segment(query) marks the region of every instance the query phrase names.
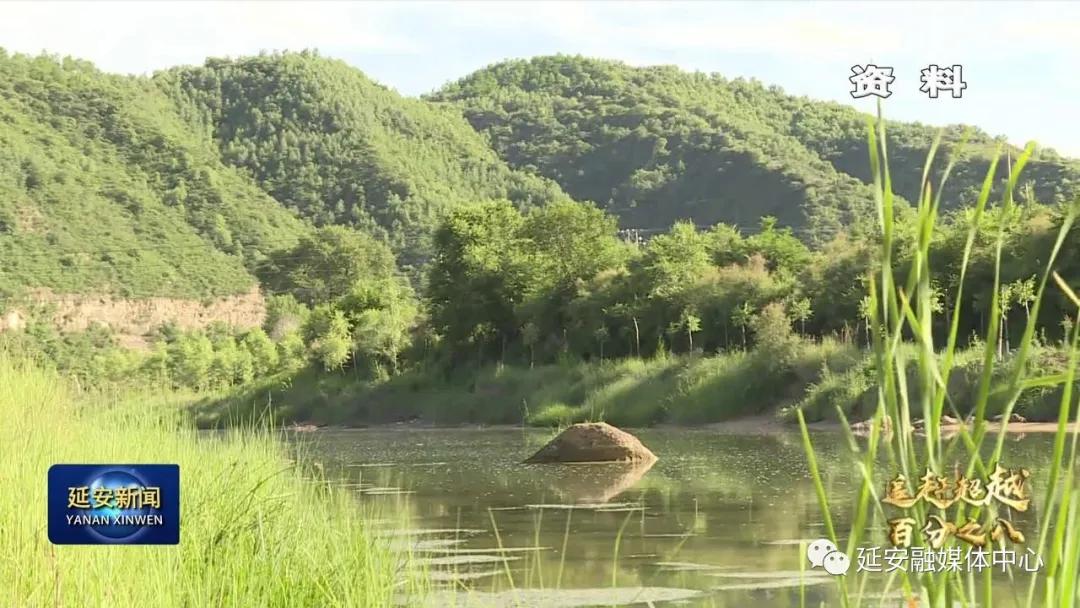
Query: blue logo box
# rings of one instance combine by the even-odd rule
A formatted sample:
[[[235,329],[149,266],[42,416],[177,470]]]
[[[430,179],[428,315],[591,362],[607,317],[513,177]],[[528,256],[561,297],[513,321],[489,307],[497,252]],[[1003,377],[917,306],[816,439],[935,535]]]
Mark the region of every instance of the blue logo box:
[[[180,466],[173,464],[56,464],[48,470],[48,537],[53,544],[179,544]]]

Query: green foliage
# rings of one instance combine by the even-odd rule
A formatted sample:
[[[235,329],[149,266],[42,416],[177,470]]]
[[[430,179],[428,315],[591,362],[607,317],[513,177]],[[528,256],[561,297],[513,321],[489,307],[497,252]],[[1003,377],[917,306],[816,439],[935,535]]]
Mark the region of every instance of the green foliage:
[[[81,332],[59,332],[48,322],[34,321],[23,331],[0,332],[0,353],[12,353],[40,365],[53,367],[76,381],[80,387],[94,390],[123,389],[149,386],[176,389],[213,391],[229,389],[262,378],[293,370],[307,362],[307,347],[297,332],[292,331],[275,344],[262,329],[239,331],[217,322],[201,330],[182,331],[173,326],[161,328],[155,342],[140,350],[122,347],[111,330],[97,325]]]
[[[527,421],[530,425],[540,427],[564,427],[579,421],[580,413],[578,409],[563,403],[555,403],[547,404],[538,412],[529,416]]]
[[[552,56],[502,62],[478,71],[438,91],[430,99],[456,103],[475,127],[488,135],[502,157],[512,165],[552,178],[576,199],[596,201],[618,216],[623,227],[666,228],[679,219],[692,219],[696,224],[732,223],[745,228],[756,226],[761,216],[773,216],[811,243],[825,243],[852,226],[864,233],[873,227],[874,211],[865,130],[868,117],[847,106],[791,96],[755,80],[726,79],[718,75],[685,72],[669,66],[633,67],[619,62],[568,56]],[[891,175],[898,196],[914,202],[920,192],[923,162],[936,130],[920,124],[893,124],[889,131]],[[1048,150],[1037,155],[1029,164],[1031,200],[1059,203],[1080,195],[1080,165]],[[970,203],[978,192],[996,142],[991,137],[975,129],[968,134],[968,155],[957,163],[942,201],[946,209]],[[950,149],[965,136],[963,126],[947,129],[944,144]],[[994,189],[999,189],[1008,169],[999,166]]]
[[[1010,285],[1002,280],[1003,256],[1009,235],[1008,223],[1024,211],[1016,207],[1015,191],[1019,176],[1033,156],[1034,144],[1028,146],[1009,170],[995,229],[990,231],[994,242],[989,285],[990,299],[982,302],[986,316],[985,328],[980,328],[978,388],[972,399],[959,402],[953,399],[954,371],[962,371],[958,334],[962,298],[957,296],[943,347],[934,341],[935,317],[951,308],[935,305],[941,286],[932,279],[931,253],[936,253],[932,237],[938,220],[938,207],[930,196],[931,182],[921,182],[917,224],[896,222],[884,122],[879,112],[878,122],[868,132],[868,144],[881,225],[880,247],[866,305],[876,385],[876,402],[866,444],[859,444],[845,425],[852,462],[862,472],[859,495],[848,521],[846,554],[863,544],[863,535],[886,518],[872,492],[881,475],[875,470],[885,462],[890,475],[911,479],[920,474],[945,477],[951,472],[971,479],[1001,468],[1010,417],[1030,387],[1061,387],[1053,449],[1041,502],[1036,504],[1042,517],[1034,553],[1048,553],[1049,569],[1035,568],[1018,580],[1028,585],[1026,597],[1013,593],[1017,606],[1074,606],[1077,595],[1076,574],[1080,564],[1075,540],[1078,531],[1077,502],[1080,492],[1074,491],[1077,434],[1068,430],[1069,423],[1078,424],[1072,414],[1080,331],[1068,336],[1060,374],[1042,376],[1028,368],[1039,349],[1038,315],[1051,278],[1076,307],[1080,301],[1054,267],[1080,210],[1076,205],[1067,210],[1037,275],[1039,287],[1028,290],[1023,281]],[[899,584],[908,603],[995,605],[991,572],[965,576],[946,569],[914,578],[901,571]],[[968,286],[970,254],[979,238],[1000,149],[994,155],[968,223],[958,275],[957,293]],[[835,543],[841,541],[831,519],[833,511],[802,410],[796,410],[810,475],[814,485],[828,538]],[[1005,316],[1015,295],[1031,306],[1019,345],[1004,367],[997,362],[1003,355],[999,340],[996,354],[993,339],[1007,323]],[[838,582],[839,603],[846,608],[863,605],[864,572]],[[955,519],[988,526],[997,513],[960,504]],[[970,423],[961,424],[952,438],[941,428],[945,413],[961,414],[961,407],[971,408]],[[912,435],[914,413],[923,414],[925,439],[916,442]],[[910,257],[906,277],[893,267],[893,255],[899,251]],[[988,418],[994,407],[1001,407],[1001,428],[989,435]],[[931,505],[917,504],[908,512],[915,521],[926,520]],[[922,550],[933,548],[928,536],[911,539]],[[947,550],[960,539],[943,539]],[[948,175],[956,159],[950,159],[943,175]],[[937,141],[925,165],[931,167]],[[995,387],[998,372],[1004,371],[1004,380]],[[1065,451],[1069,433],[1073,440],[1069,453]],[[905,238],[905,232],[918,234],[916,239]],[[914,367],[915,382],[906,378]],[[913,344],[901,339],[913,335]],[[933,188],[942,192],[944,183]]]
[[[59,605],[108,603],[111,597],[124,597],[124,605],[151,605],[163,608],[194,606],[220,607],[333,605],[342,606],[385,606],[403,598],[411,604],[423,591],[422,582],[402,568],[401,556],[373,537],[369,519],[383,514],[358,509],[354,498],[309,480],[312,474],[294,464],[279,438],[255,428],[220,434],[209,442],[181,419],[188,396],[143,386],[138,393],[110,391],[104,394],[69,389],[67,380],[54,372],[16,363],[0,354],[0,464],[0,474],[9,497],[0,501],[0,551],[11,559],[0,561],[0,605],[11,606],[41,604],[34,597]],[[180,507],[184,530],[180,546],[140,547],[133,551],[66,551],[51,545],[40,527],[25,511],[46,512],[41,473],[57,462],[96,462],[171,462],[183,469]],[[63,572],[63,585],[57,585],[57,572]]]
[[[492,383],[558,379],[550,363],[593,370],[602,380],[557,396],[530,389],[527,395],[619,421],[712,420],[756,395],[774,405],[806,396],[784,392],[823,375],[808,398],[812,403],[854,399],[868,388],[856,371],[804,369],[818,355],[811,342],[870,346],[876,302],[866,297],[870,271],[924,272],[929,336],[939,344],[951,335],[961,342],[995,318],[997,358],[1007,366],[1030,323],[1045,346],[1066,336],[1075,307],[1060,293],[1036,300],[1038,276],[1080,186],[1078,164],[1047,151],[1029,157],[1023,203],[967,210],[988,170],[992,139],[973,130],[942,195],[942,220],[923,225],[901,199],[919,201],[923,160],[933,136],[923,125],[894,125],[889,134],[896,223],[887,257],[871,225],[877,216],[862,115],[842,106],[793,97],[755,82],[566,56],[507,62],[477,72],[425,100],[405,99],[343,64],[305,52],[266,55],[169,70],[149,79],[105,75],[79,60],[0,55],[0,309],[23,307],[28,286],[139,297],[162,295],[204,298],[249,290],[257,277],[268,298],[263,330],[239,332],[219,324],[197,332],[162,327],[148,352],[128,352],[103,328],[62,334],[43,322],[0,336],[1,345],[51,361],[89,386],[119,380],[217,391],[287,374],[324,374],[318,382],[390,385],[417,374],[486,370],[489,362],[536,367],[537,375],[509,372]],[[1080,278],[1080,228],[1068,230],[1055,269],[1068,283]],[[674,385],[695,405],[680,415],[646,403]],[[631,243],[620,240],[619,225],[652,237]],[[954,153],[963,131],[948,129],[942,147]],[[1001,191],[1002,166],[988,173],[987,190]],[[969,360],[957,368],[978,375],[985,366]],[[769,384],[735,381],[745,373]],[[568,419],[564,408],[547,419]]]
[[[791,322],[781,302],[771,302],[750,320],[750,324],[753,330],[758,351],[769,364],[779,369],[788,367],[798,354],[798,350],[801,345],[799,339],[792,330]]]
[[[776,224],[776,218],[769,216],[764,216],[761,221],[760,231],[745,239],[737,251],[746,256],[760,255],[768,261],[770,270],[781,270],[789,272],[802,272],[811,260],[811,253],[803,243],[797,239],[789,228],[778,228]]]
[[[320,365],[327,371],[332,371],[341,369],[349,358],[351,353],[351,340],[349,324],[344,312],[327,303],[314,308],[303,329],[304,338],[309,347],[313,360]]]
[[[447,376],[436,369],[412,369],[378,382],[357,382],[348,374],[324,374],[310,369],[294,376],[287,385],[275,380],[259,383],[238,394],[204,401],[199,412],[204,425],[209,426],[244,415],[252,403],[276,403],[275,417],[284,421],[313,420],[331,425],[350,422],[385,423],[420,419],[433,424],[475,423],[556,426],[574,422],[602,420],[632,428],[660,423],[703,424],[751,414],[766,415],[799,397],[828,368],[843,369],[860,356],[855,348],[828,341],[821,344],[800,344],[799,355],[782,368],[768,363],[768,353],[739,351],[707,357],[678,355],[646,360],[634,358],[525,367],[491,365]]]
[[[241,341],[242,350],[247,352],[250,356],[252,367],[251,371],[254,377],[265,377],[277,371],[280,360],[280,356],[274,343],[262,329],[255,329],[246,333]]]
[[[238,348],[235,338],[228,336],[215,346],[214,356],[208,374],[211,385],[226,387],[245,384],[253,379],[253,363],[251,355],[247,350]]]
[[[341,61],[322,58],[310,51],[235,59],[210,59],[201,67],[178,68],[156,74],[153,83],[177,102],[191,126],[213,138],[225,162],[250,174],[263,189],[284,206],[319,225],[342,224],[359,227],[391,242],[408,262],[415,262],[425,249],[427,237],[442,214],[462,202],[506,198],[521,206],[537,205],[566,196],[549,180],[509,169],[454,109],[407,98],[374,82]]]
[[[291,371],[296,370],[303,366],[307,362],[306,353],[306,346],[299,330],[286,333],[277,344],[277,348],[279,360],[279,364],[282,369]]]
[[[828,366],[823,369],[819,380],[808,387],[805,395],[791,408],[785,410],[784,415],[790,420],[794,420],[794,414],[796,410],[802,411],[806,420],[812,422],[835,419],[838,408],[851,420],[866,420],[872,413],[873,390],[875,386],[873,363],[871,357],[863,357],[859,363],[847,369]]]
[[[169,346],[168,358],[170,375],[181,385],[201,389],[209,388],[210,384],[209,371],[216,361],[214,347],[209,338],[204,335],[194,333],[182,335]],[[219,381],[224,381],[228,379],[218,375],[215,379]]]
[[[568,355],[582,358],[650,354],[674,349],[681,352],[700,348],[709,351],[747,343],[745,336],[753,311],[792,295],[796,275],[812,255],[788,233],[768,224],[763,232],[746,239],[726,225],[704,233],[684,221],[638,248],[618,242],[613,218],[590,206],[563,202],[522,215],[507,204],[494,203],[456,210],[436,233],[436,248],[427,283],[430,325],[453,362],[511,355],[549,361]],[[764,254],[777,256],[772,271]],[[717,268],[714,260],[737,260]],[[735,331],[743,332],[744,340],[735,340]]]
[[[266,297],[266,314],[263,325],[263,329],[271,338],[279,340],[291,332],[298,330],[306,320],[310,312],[309,308],[299,301],[292,294],[279,294]]]
[[[704,273],[710,264],[709,256],[705,246],[706,237],[697,231],[693,224],[686,222],[677,222],[668,233],[660,235],[651,240],[640,262],[640,269],[644,280],[650,285],[649,296],[664,298],[680,292]]]
[[[480,71],[444,88],[432,99],[459,103],[474,126],[488,134],[501,154],[512,166],[532,169],[558,182],[572,197],[599,202],[618,215],[624,226],[648,228],[669,226],[678,219],[692,218],[698,225],[724,222],[753,227],[761,215],[775,215],[783,224],[812,229],[816,236],[827,237],[846,224],[870,218],[869,190],[856,179],[843,174],[788,133],[764,123],[754,100],[743,99],[756,83],[729,82],[714,76],[684,73],[669,67],[632,68],[617,62],[560,56],[505,62]]]
[[[222,163],[216,150],[179,118],[172,102],[143,79],[107,75],[79,60],[0,54],[0,215],[0,292],[16,292],[26,287],[47,287],[58,292],[90,292],[134,296],[166,295],[192,297],[237,293],[248,290],[254,282],[248,271],[268,252],[291,245],[305,229],[299,221],[237,171]]]
[[[508,202],[494,202],[455,209],[434,234],[435,250],[428,274],[427,289],[430,321],[433,328],[445,341],[448,348],[458,349],[473,345],[482,351],[495,333],[503,337],[512,336],[518,327],[514,314],[514,306],[522,301],[524,293],[522,252],[518,239],[524,219]]]
[[[791,320],[800,323],[805,334],[805,322],[813,313],[810,301],[808,298],[803,297],[792,300],[789,306]]]
[[[418,304],[410,287],[403,279],[397,278],[368,283],[357,287],[339,303],[339,307],[344,313],[349,322],[355,354],[360,357],[371,373],[379,376],[398,372],[403,352],[411,346],[413,331],[417,323],[419,312]]]
[[[282,250],[271,255],[259,273],[266,285],[275,293],[287,293],[308,306],[318,303],[336,301],[366,281],[384,279],[397,273],[393,256],[385,245],[364,234],[342,226],[323,227],[304,237],[292,248]]]

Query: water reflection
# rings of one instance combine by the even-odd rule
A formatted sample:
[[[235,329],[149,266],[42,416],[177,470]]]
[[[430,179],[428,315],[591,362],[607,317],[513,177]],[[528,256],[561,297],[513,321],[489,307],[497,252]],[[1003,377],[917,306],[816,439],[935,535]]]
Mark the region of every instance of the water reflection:
[[[571,503],[585,504],[606,503],[635,486],[654,465],[656,461],[643,461],[632,463],[601,463],[558,465],[532,465],[530,466],[553,468],[551,487],[562,500]]]
[[[356,490],[358,500],[410,519],[410,525],[426,533],[413,535],[413,549],[428,559],[435,584],[497,604],[515,589],[536,605],[632,605],[633,589],[654,590],[653,604],[691,606],[779,608],[795,605],[835,605],[835,583],[818,572],[799,573],[804,558],[799,545],[824,536],[824,526],[797,434],[741,436],[698,430],[653,429],[639,435],[660,459],[647,465],[523,465],[519,463],[551,438],[548,433],[516,430],[371,429],[322,431],[304,437],[306,457],[323,461],[328,475]],[[841,434],[821,433],[813,438],[837,531],[847,531],[860,479]],[[1034,507],[1012,520],[1033,537],[1038,529],[1040,486],[1046,474],[1052,437],[1032,433],[1027,439],[1006,445],[1006,465],[1031,469]],[[876,544],[885,544],[885,524],[875,512],[868,523],[868,537]],[[892,472],[882,467],[879,489]]]

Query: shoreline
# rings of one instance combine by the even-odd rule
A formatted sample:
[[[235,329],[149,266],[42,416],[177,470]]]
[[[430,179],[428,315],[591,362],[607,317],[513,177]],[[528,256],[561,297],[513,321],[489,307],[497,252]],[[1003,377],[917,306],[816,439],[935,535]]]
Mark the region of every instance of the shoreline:
[[[327,431],[369,430],[399,430],[403,431],[432,430],[494,430],[517,431],[553,431],[560,427],[533,426],[516,424],[480,424],[476,423],[442,424],[430,422],[411,421],[407,422],[375,423],[360,425],[327,425],[305,424],[280,426],[278,430],[296,434]],[[754,415],[727,421],[696,425],[685,425],[666,423],[643,427],[626,426],[621,428],[635,432],[651,430],[691,430],[712,431],[718,434],[751,435],[790,433],[798,432],[797,425],[765,415]],[[1036,433],[1041,434],[1058,432],[1058,422],[1010,422],[1004,432],[1012,434]],[[819,421],[807,423],[808,430],[815,431],[840,432],[843,426],[837,421]],[[958,434],[962,425],[951,424],[941,426],[942,437],[948,438]],[[1003,430],[1000,422],[986,422],[986,432],[997,434]],[[1080,423],[1067,423],[1066,433],[1080,432]]]
[[[196,397],[189,409],[198,428],[229,426],[245,422],[293,425],[297,428],[432,427],[458,428],[499,426],[557,428],[576,422],[602,420],[621,428],[675,427],[712,429],[718,432],[750,434],[779,433],[798,428],[790,414],[795,407],[802,410],[811,429],[839,429],[837,407],[852,424],[869,419],[878,406],[868,354],[849,345],[828,341],[801,344],[796,359],[778,368],[771,367],[767,352],[727,352],[704,356],[672,356],[648,359],[635,358],[592,362],[582,361],[526,367],[507,365],[462,369],[449,375],[434,368],[410,369],[384,380],[367,381],[347,375],[327,374],[310,367],[270,377],[227,392]],[[1059,412],[1060,388],[1024,392],[1013,410],[1031,422],[1026,426],[1009,425],[1010,432],[1046,432],[1054,430]],[[981,353],[969,349],[957,355],[957,369],[950,396],[954,403],[974,403]],[[1057,348],[1044,347],[1031,356],[1051,366],[1063,356]],[[987,422],[1005,405],[997,402],[986,409]]]

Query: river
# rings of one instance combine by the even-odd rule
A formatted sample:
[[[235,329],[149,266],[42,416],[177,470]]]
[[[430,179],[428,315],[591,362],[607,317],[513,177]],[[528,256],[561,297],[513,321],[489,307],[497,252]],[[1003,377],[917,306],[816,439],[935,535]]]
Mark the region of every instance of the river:
[[[439,593],[430,605],[523,606],[663,605],[771,608],[775,607],[836,605],[836,581],[820,568],[810,569],[800,546],[826,535],[798,433],[733,434],[701,429],[648,429],[636,433],[660,458],[650,469],[625,465],[522,465],[522,461],[553,436],[549,431],[513,429],[434,429],[405,427],[322,431],[294,435],[303,458],[321,462],[328,477],[357,495],[358,501],[391,519],[377,531],[397,548],[410,551],[425,567]],[[813,437],[836,528],[843,543],[858,486],[857,470],[840,432],[815,432]],[[1030,468],[1036,498],[1049,456],[1052,435],[1032,435],[1008,442],[1005,465]],[[867,544],[887,546],[885,525],[877,518],[869,524]],[[1034,541],[1037,508],[1013,519]],[[866,593],[880,592],[888,575],[872,573]],[[1009,594],[996,592],[994,605],[1010,605]]]

